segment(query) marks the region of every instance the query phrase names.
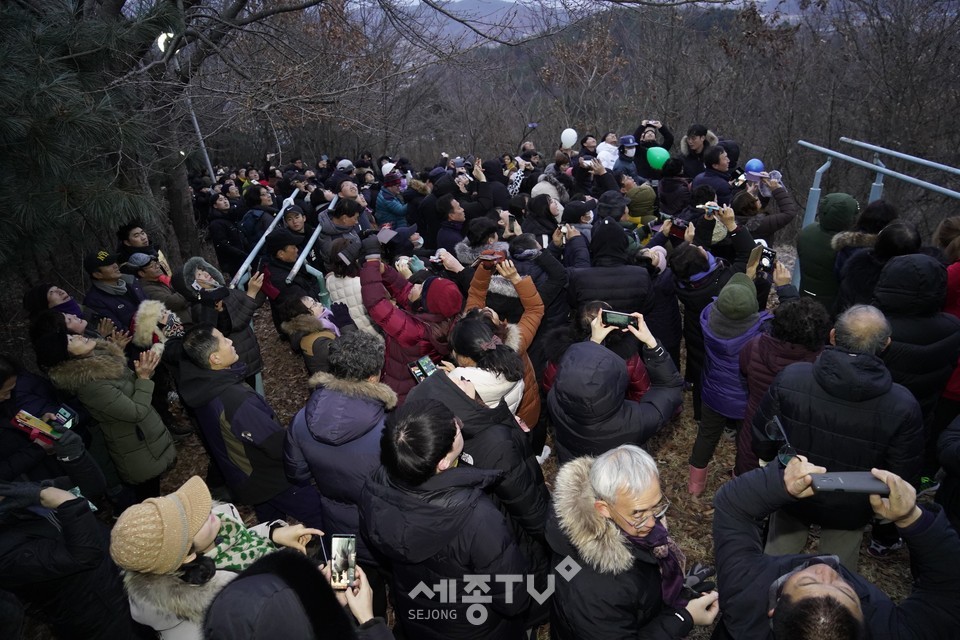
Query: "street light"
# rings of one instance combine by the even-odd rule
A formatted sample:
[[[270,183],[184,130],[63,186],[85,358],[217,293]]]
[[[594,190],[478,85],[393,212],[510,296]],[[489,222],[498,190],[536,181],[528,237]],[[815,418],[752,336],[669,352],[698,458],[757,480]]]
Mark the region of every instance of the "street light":
[[[214,181],[216,175],[213,169],[207,150],[205,143],[195,112],[189,92],[189,87],[185,93],[185,97],[191,119],[208,172],[210,179]],[[175,35],[171,32],[164,32],[158,36],[156,43],[161,53],[165,53],[168,40],[173,39]],[[176,51],[171,56],[176,71],[179,75],[180,70],[180,66]],[[180,155],[184,155],[182,151]]]

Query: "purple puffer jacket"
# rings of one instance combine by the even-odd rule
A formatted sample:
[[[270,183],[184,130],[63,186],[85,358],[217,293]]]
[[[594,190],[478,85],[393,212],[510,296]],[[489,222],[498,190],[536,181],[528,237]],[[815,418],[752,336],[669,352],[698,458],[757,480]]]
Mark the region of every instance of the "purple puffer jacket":
[[[739,370],[739,355],[744,346],[755,336],[760,333],[762,324],[773,316],[769,312],[765,311],[759,313],[755,322],[740,335],[732,338],[720,338],[709,327],[709,318],[715,307],[715,302],[706,306],[701,313],[700,320],[704,338],[705,358],[702,374],[702,402],[718,413],[726,417],[739,420],[743,419],[747,404],[747,390]]]

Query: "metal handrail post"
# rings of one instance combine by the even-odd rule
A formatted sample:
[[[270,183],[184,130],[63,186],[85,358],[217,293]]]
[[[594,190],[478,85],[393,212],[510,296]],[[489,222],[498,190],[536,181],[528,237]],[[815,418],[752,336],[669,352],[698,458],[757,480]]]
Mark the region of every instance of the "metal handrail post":
[[[960,169],[951,166],[938,163],[881,147],[846,137],[841,137],[839,141],[879,153],[881,153],[928,167],[952,173],[956,175],[960,175]]]
[[[301,248],[298,258],[291,269],[289,274],[285,281],[289,285],[303,266],[309,253],[318,239],[323,227],[318,218],[317,227],[307,241],[303,248]]]
[[[267,228],[237,271],[234,275],[230,283],[229,288],[235,288],[243,274],[250,266],[255,258],[258,254],[265,243],[266,238],[283,218],[286,209],[294,204],[294,199],[300,190],[297,187],[288,198],[283,201],[283,205],[281,209]]]
[[[812,185],[809,191],[802,225],[802,229],[815,221],[821,194],[821,188],[820,186],[823,174],[829,169],[832,163],[832,158],[828,157],[827,161],[816,171]],[[795,262],[792,279],[792,284],[799,289],[800,275],[799,257]]]
[[[871,187],[868,202],[868,204],[881,199],[882,197],[884,185],[883,183],[884,175],[878,172],[877,171],[875,180]],[[879,154],[875,153],[873,161],[874,164],[882,168],[886,168],[883,162],[879,158]]]

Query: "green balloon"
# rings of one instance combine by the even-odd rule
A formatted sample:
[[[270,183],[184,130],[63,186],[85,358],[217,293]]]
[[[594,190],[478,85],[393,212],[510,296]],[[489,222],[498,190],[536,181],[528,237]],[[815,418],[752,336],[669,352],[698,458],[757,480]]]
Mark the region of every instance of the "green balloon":
[[[647,160],[650,167],[656,170],[661,170],[666,161],[669,159],[670,155],[668,151],[662,147],[656,146],[647,149]]]

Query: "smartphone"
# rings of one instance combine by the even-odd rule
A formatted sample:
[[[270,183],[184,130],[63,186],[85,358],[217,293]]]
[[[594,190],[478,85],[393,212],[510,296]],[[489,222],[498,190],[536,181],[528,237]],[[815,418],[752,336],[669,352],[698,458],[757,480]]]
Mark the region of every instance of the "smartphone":
[[[673,237],[683,241],[685,237],[686,230],[689,225],[688,221],[678,218],[673,218],[669,234],[670,237]]]
[[[438,371],[438,367],[433,363],[429,356],[423,356],[415,361],[408,364],[407,366],[415,380],[416,384],[418,384],[428,377],[432,375]]]
[[[875,477],[869,472],[833,472],[835,473],[812,474],[812,487],[816,493],[835,492],[865,494],[874,494],[886,497],[889,493],[889,487],[883,482]]]
[[[356,535],[334,534],[331,538],[331,586],[336,590],[345,590],[355,581],[356,553]]]
[[[775,251],[761,245],[762,250],[758,268],[758,270],[770,273],[774,270],[777,255]]]
[[[508,228],[511,233],[516,233],[516,221],[517,223],[516,217],[512,214],[508,214]]]
[[[54,422],[55,420],[54,428],[62,431],[73,428],[77,413],[66,405],[62,405],[55,415]]]
[[[635,328],[639,329],[639,319],[626,313],[607,310],[601,310],[601,320],[604,325],[625,328],[632,325]]]
[[[28,434],[33,438],[39,438],[49,443],[60,438],[63,430],[60,426],[55,427],[39,418],[25,411],[20,410],[11,421],[12,425],[20,429]]]
[[[252,270],[250,274],[255,274],[261,272],[261,269],[263,260],[263,256],[261,255],[256,257],[254,261],[251,265]]]

